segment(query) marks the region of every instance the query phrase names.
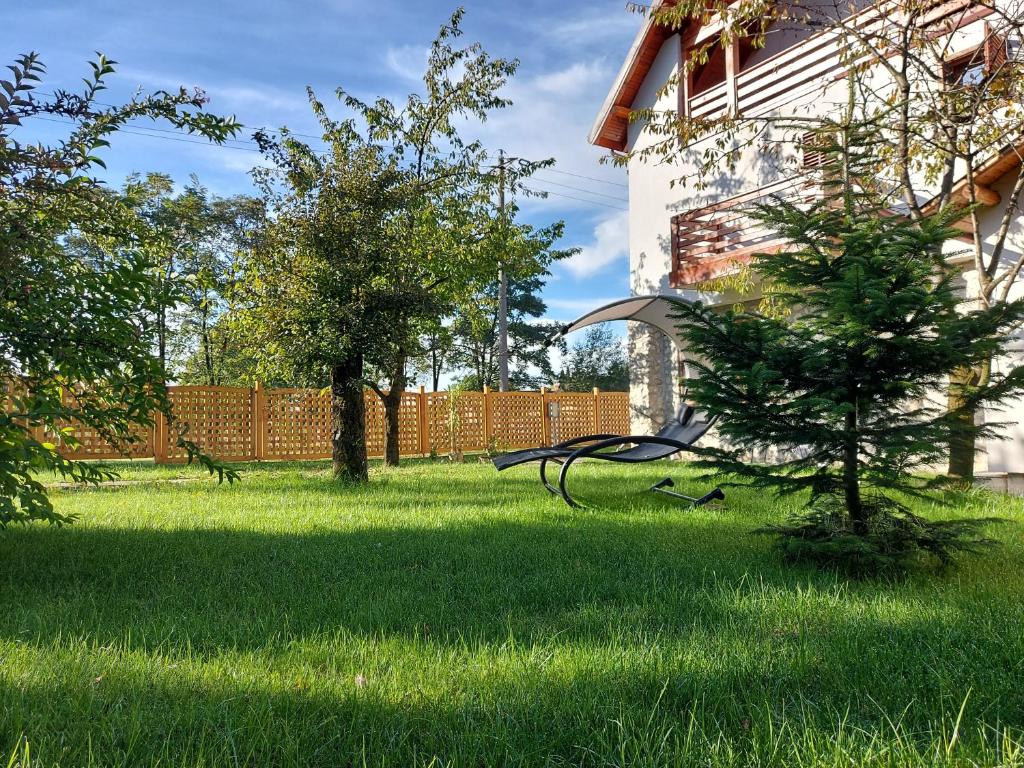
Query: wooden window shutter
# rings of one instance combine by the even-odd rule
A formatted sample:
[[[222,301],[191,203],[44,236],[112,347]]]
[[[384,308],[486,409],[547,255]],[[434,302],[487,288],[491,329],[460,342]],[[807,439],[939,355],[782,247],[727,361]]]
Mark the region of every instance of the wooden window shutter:
[[[826,147],[828,142],[827,138],[816,132],[807,132],[802,135],[800,141],[802,156],[801,167],[806,170],[820,167],[825,164],[827,157]]]
[[[1006,38],[992,31],[991,27],[986,21],[985,25],[984,52],[984,61],[986,73],[990,75],[1006,64],[1007,60],[1007,42]]]

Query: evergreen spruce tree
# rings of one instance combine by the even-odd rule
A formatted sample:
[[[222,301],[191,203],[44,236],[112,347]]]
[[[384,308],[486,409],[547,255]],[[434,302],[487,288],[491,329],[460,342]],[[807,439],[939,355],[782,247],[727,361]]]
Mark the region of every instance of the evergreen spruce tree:
[[[945,463],[951,440],[992,436],[992,426],[980,427],[964,415],[1021,391],[1024,373],[1020,368],[964,393],[959,409],[949,409],[942,395],[952,370],[973,367],[999,353],[1012,327],[1024,316],[1021,302],[974,308],[963,304],[960,272],[947,258],[957,232],[951,225],[961,215],[948,212],[914,221],[888,208],[886,196],[863,170],[878,141],[864,127],[848,121],[827,134],[829,160],[818,183],[825,194],[813,204],[777,198],[753,208],[751,216],[782,236],[790,245],[778,253],[755,255],[752,266],[772,287],[780,311],[769,316],[745,309],[724,313],[700,304],[679,307],[678,316],[700,377],[688,383],[691,396],[721,418],[718,429],[726,447],[706,449],[697,464],[736,476],[739,481],[785,493],[810,492],[810,505],[786,524],[772,527],[786,555],[868,571],[901,566],[928,552],[946,564],[957,550],[976,548],[981,521],[933,522],[920,519],[897,501],[899,492],[922,493],[928,485],[921,478],[922,469]],[[782,461],[771,465],[749,462],[750,451],[781,451]]]

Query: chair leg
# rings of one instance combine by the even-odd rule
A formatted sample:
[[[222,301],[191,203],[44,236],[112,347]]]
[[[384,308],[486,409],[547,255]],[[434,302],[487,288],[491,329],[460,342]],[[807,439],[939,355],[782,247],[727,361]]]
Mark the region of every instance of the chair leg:
[[[674,483],[671,478],[666,478],[654,485],[649,489],[650,491],[663,494],[671,497],[689,501],[692,507],[704,506],[712,501],[725,499],[724,491],[720,488],[716,488],[710,492],[699,498],[685,495],[668,489],[674,487]]]
[[[540,479],[545,489],[552,495],[560,496],[561,494],[557,487],[552,485],[546,476],[546,467],[549,460],[548,458],[543,458],[540,463]]]
[[[573,508],[580,508],[581,505],[574,500],[569,493],[566,485],[568,470],[575,458],[571,456],[560,467],[558,488],[559,494],[568,505]]]

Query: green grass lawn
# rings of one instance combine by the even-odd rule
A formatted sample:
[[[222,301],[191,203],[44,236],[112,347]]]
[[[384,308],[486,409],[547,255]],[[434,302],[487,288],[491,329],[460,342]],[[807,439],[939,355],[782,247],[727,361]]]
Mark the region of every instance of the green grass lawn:
[[[594,506],[574,512],[541,491],[530,468],[497,475],[488,466],[418,462],[396,471],[376,470],[368,488],[338,487],[323,463],[247,467],[241,485],[220,488],[188,468],[125,467],[129,487],[54,492],[57,507],[82,516],[70,529],[35,526],[0,532],[0,747],[15,760],[48,765],[270,765],[279,766],[458,765],[911,766],[1024,765],[1024,520],[1020,503],[981,493],[951,497],[952,507],[917,504],[922,513],[939,517],[999,515],[1008,521],[989,530],[1003,544],[935,577],[919,574],[894,582],[857,582],[781,564],[768,539],[750,534],[756,526],[781,519],[788,507],[768,495],[732,490],[725,508],[690,511],[659,497],[631,494],[670,472],[692,493],[708,490],[676,465],[581,467],[575,486]]]

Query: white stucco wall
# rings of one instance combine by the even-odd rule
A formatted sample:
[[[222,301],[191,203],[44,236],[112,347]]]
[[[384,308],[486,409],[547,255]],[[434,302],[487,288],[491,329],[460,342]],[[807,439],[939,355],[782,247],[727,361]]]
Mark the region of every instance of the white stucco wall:
[[[629,222],[630,285],[633,295],[661,293],[696,298],[696,291],[680,291],[670,287],[671,256],[670,223],[674,215],[742,194],[779,181],[792,174],[797,159],[795,143],[782,144],[779,155],[771,158],[756,149],[746,150],[734,171],[723,169],[719,175],[698,188],[691,182],[679,183],[682,176],[697,163],[696,159],[715,138],[711,137],[688,148],[683,158],[670,163],[632,157],[628,167],[630,204]],[[630,327],[630,346],[632,350],[631,399],[633,406],[633,430],[641,433],[656,429],[673,413],[681,383],[677,374],[678,362],[658,347],[664,343],[650,338],[652,332],[641,326]],[[664,86],[675,78],[679,65],[679,38],[673,35],[663,44],[634,102],[634,109],[675,110],[678,103],[677,88]],[[827,96],[819,92],[804,100],[809,110],[829,110],[842,108],[844,85],[831,87]],[[642,123],[633,122],[628,129],[627,150],[641,150],[659,141]],[[665,380],[670,381],[676,396],[670,400],[665,394]],[[776,130],[775,137],[781,140],[794,138]],[[705,295],[704,300],[714,301],[716,297]]]
[[[630,214],[629,218],[630,284],[634,295],[657,293],[694,296],[693,292],[680,292],[669,287],[671,264],[670,222],[673,215],[744,194],[793,175],[797,169],[798,152],[794,138],[778,131],[770,137],[771,153],[756,147],[745,151],[734,171],[724,170],[703,189],[677,183],[692,168],[712,137],[693,146],[672,163],[635,157],[629,163]],[[671,414],[674,403],[671,393],[679,388],[677,362],[665,347],[666,341],[653,338],[644,327],[630,328],[630,344],[633,366],[631,384],[634,419],[633,429],[643,433],[656,428]],[[1001,413],[983,415],[987,419],[1009,422],[1003,431],[1008,440],[986,443],[978,461],[978,471],[1024,472],[1024,398],[1009,404]],[[633,109],[675,110],[679,97],[673,86],[658,94],[675,77],[679,63],[679,39],[673,36],[664,43],[633,104]],[[800,97],[782,108],[786,114],[820,115],[842,111],[846,100],[846,83],[839,81]],[[628,130],[627,150],[641,150],[658,140],[640,123],[632,123]],[[1019,210],[1005,259],[1016,259],[1024,250],[1024,215]],[[774,38],[771,50],[753,53],[746,66],[751,66],[793,43],[793,36]],[[1024,335],[1010,357],[997,361],[997,372],[1024,361]],[[982,212],[982,232],[996,232],[1002,207]],[[977,30],[969,29],[960,34],[953,48],[974,44]],[[1006,179],[995,187],[1007,198],[1012,181]],[[1010,297],[1024,296],[1024,279]],[[971,294],[972,273],[964,274]],[[987,238],[990,247],[995,235]]]
[[[988,423],[1004,423],[999,429],[1001,440],[984,441],[976,466],[979,471],[1024,473],[1024,397],[1006,402],[999,410],[991,409],[983,415]],[[1002,257],[1002,265],[1007,268],[1024,255],[1024,211],[1019,204]],[[990,253],[996,241],[1005,204],[979,211],[979,220],[981,231],[988,233],[985,239],[986,250]],[[1004,373],[1024,363],[1024,332],[1017,331],[1006,355],[996,360],[993,367],[996,374]],[[1005,177],[991,188],[1000,193],[1004,201],[1009,199],[1014,181],[1012,174]],[[1024,297],[1024,278],[1019,277],[1012,288],[1008,298],[1014,300]],[[970,291],[977,284],[973,270],[965,274]]]

